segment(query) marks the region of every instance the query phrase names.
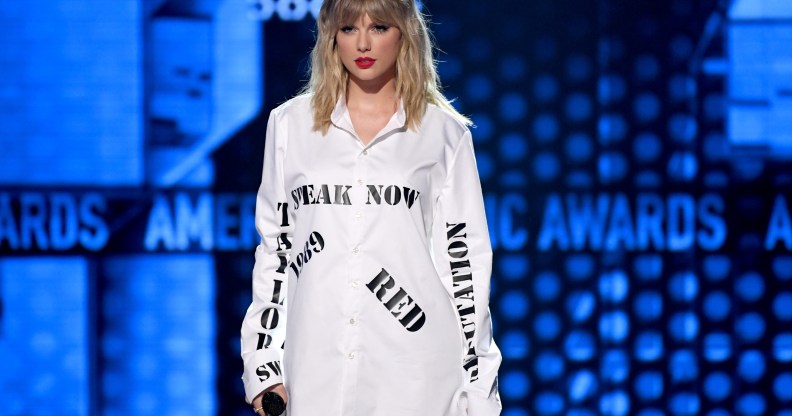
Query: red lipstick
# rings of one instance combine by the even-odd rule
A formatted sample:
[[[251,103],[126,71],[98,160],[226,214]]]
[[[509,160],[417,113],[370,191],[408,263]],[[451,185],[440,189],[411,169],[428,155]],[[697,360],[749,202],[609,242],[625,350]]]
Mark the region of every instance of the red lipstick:
[[[365,57],[360,57],[355,60],[355,62],[359,68],[364,69],[370,68],[376,61],[375,59],[367,57],[363,56]]]

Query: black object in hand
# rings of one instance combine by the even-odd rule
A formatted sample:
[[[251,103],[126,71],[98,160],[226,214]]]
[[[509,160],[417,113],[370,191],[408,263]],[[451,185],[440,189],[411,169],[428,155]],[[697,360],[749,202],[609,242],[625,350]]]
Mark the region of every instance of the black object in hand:
[[[267,416],[278,416],[283,414],[285,410],[286,406],[284,401],[281,396],[276,393],[272,392],[268,392],[263,395],[262,402],[262,406],[264,411]]]

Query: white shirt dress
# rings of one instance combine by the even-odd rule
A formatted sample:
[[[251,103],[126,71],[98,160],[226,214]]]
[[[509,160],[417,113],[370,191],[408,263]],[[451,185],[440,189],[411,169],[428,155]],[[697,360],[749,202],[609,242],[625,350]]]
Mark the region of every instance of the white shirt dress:
[[[256,250],[253,277],[253,299],[242,325],[243,378],[248,402],[270,385],[283,382],[289,394],[288,416],[489,416],[501,414],[496,378],[502,355],[493,341],[488,307],[492,254],[470,131],[442,109],[430,104],[417,131],[406,128],[403,106],[367,146],[356,135],[343,98],[336,106],[328,134],[312,131],[311,96],[299,96],[272,110],[267,127],[262,182],[257,195],[256,226],[262,240]]]

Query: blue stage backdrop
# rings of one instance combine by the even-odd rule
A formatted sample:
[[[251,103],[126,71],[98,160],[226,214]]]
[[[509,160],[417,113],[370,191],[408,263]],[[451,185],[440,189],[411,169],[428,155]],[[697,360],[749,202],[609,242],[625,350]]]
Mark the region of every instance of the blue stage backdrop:
[[[505,355],[499,385],[506,415],[792,415],[792,2],[785,0],[586,0],[524,1],[424,0],[441,52],[437,57],[446,92],[475,123],[474,136],[495,256],[491,305],[496,339]],[[0,415],[249,415],[240,380],[239,325],[250,299],[250,276],[257,237],[253,224],[254,196],[260,176],[266,118],[270,109],[292,96],[305,79],[319,0],[28,0],[0,4]]]

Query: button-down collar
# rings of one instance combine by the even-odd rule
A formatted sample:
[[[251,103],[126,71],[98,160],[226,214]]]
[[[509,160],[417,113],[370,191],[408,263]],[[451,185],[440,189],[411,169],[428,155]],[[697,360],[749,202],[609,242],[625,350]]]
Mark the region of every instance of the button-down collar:
[[[355,132],[351,119],[345,96],[339,98],[331,115],[331,122],[337,127],[351,134],[360,142],[359,136]],[[396,131],[406,128],[406,114],[402,100],[400,98],[396,111],[391,117],[385,127],[378,132],[368,145],[363,146],[367,148],[371,146],[376,142]]]

